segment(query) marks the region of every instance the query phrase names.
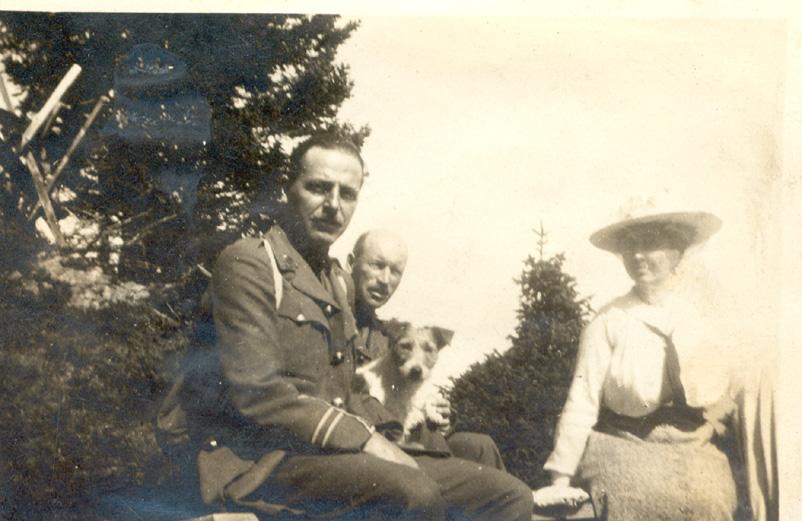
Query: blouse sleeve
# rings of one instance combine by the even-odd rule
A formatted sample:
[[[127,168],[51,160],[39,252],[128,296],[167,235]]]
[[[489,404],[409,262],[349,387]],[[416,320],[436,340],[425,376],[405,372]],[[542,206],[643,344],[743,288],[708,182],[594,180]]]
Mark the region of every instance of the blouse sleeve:
[[[607,322],[605,314],[600,314],[588,325],[581,336],[574,375],[566,403],[557,426],[554,449],[544,466],[544,470],[556,472],[566,475],[573,476],[580,462],[590,433],[598,418],[602,394],[602,388],[610,362],[611,348],[607,333]]]

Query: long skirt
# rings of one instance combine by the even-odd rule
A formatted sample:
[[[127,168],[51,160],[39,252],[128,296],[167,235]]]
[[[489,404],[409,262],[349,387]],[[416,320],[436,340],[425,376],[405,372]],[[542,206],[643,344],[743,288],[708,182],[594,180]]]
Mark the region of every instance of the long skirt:
[[[610,434],[594,431],[589,440],[576,477],[589,490],[597,513],[609,521],[731,521],[737,518],[738,502],[735,481],[729,460],[720,448],[709,442],[702,445],[661,443],[646,441],[633,437],[625,438]]]

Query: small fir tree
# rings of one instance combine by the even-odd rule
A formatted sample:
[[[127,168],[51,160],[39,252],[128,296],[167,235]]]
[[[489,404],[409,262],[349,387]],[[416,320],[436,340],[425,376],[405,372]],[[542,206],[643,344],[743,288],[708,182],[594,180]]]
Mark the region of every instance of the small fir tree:
[[[541,225],[538,235],[538,256],[526,258],[521,276],[516,281],[521,287],[520,306],[517,313],[519,323],[510,339],[512,346],[504,354],[496,351],[455,380],[449,397],[456,414],[456,429],[487,433],[496,441],[509,471],[535,488],[547,483],[542,467],[552,448],[555,427],[569,387],[580,334],[590,311],[589,299],[578,297],[575,279],[563,271],[564,253],[545,258],[546,233]]]

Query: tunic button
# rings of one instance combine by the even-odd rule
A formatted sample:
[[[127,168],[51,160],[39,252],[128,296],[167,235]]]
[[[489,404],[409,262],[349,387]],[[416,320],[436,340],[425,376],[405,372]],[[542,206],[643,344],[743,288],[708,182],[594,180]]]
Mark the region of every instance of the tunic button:
[[[339,364],[343,362],[344,360],[344,354],[340,351],[338,351],[334,353],[333,361],[335,364]]]
[[[300,312],[296,318],[297,321],[303,321],[305,320],[305,316],[301,313]]]
[[[332,402],[335,407],[339,407],[340,408],[344,406],[344,400],[340,397],[335,397]]]
[[[329,315],[332,313],[332,309],[331,305],[327,305],[325,308],[325,312],[328,316]]]

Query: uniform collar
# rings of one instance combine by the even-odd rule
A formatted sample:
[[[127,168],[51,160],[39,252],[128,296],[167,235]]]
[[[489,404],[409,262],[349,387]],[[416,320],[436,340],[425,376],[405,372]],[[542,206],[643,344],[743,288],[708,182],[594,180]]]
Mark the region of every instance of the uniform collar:
[[[363,327],[379,328],[381,326],[381,322],[376,313],[375,309],[366,309],[356,305],[354,314],[358,327],[362,328]]]
[[[324,289],[320,281],[304,259],[291,244],[284,231],[279,226],[273,225],[267,232],[265,236],[273,249],[278,267],[285,279],[297,290],[326,305],[330,305],[338,310],[342,308],[328,291]],[[336,279],[340,274],[339,264],[333,261],[331,270]],[[333,280],[333,284],[338,283]]]

